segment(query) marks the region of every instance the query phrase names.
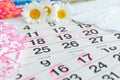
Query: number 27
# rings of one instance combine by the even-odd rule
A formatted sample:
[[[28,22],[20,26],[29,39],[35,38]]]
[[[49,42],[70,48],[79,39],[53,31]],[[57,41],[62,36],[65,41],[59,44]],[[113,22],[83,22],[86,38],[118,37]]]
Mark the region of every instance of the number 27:
[[[96,43],[103,42],[103,36],[97,36],[99,37],[90,38],[88,39],[93,41],[90,43]]]

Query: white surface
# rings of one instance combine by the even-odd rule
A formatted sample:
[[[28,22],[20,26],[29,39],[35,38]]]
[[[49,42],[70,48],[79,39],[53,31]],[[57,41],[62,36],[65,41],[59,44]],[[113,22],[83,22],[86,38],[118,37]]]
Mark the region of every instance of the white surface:
[[[120,27],[119,29],[120,22],[119,24],[120,18],[120,13],[119,15],[120,11],[120,8],[119,3],[120,5],[120,0],[99,0],[95,1],[91,1],[83,3],[79,3],[73,4],[74,10],[75,8],[75,12],[73,18],[73,19],[79,21],[79,22],[90,23],[95,24],[101,28],[107,30],[113,30],[117,31],[116,30],[120,32]]]

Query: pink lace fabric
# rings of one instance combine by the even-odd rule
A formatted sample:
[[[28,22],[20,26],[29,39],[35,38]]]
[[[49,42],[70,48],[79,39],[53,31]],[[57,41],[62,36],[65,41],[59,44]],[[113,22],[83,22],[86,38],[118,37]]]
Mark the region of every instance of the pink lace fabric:
[[[21,16],[21,14],[20,14],[22,10],[21,8],[17,8],[13,2],[11,1],[13,0],[1,0],[3,1],[0,0],[0,19],[5,19],[17,17]]]
[[[23,36],[23,38],[20,34],[19,35],[15,26],[4,22],[5,21],[0,20],[0,80],[8,80],[5,78],[9,78],[13,76],[18,68],[20,67],[20,63],[18,61],[21,53],[22,52],[20,51],[25,49],[25,43],[29,42],[28,41],[28,37],[27,36]]]

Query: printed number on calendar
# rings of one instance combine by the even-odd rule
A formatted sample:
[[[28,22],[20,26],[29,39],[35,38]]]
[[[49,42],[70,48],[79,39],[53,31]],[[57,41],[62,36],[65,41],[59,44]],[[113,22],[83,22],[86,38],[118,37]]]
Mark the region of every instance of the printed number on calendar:
[[[120,33],[116,33],[113,35],[117,37],[117,39],[120,39]]]
[[[106,68],[109,67],[105,64],[101,62],[100,63],[99,61],[97,66],[95,65],[93,65],[89,66],[90,71],[92,68],[94,72],[94,73],[98,73],[98,72],[102,71],[102,68]]]
[[[72,42],[68,42],[62,43],[62,47],[63,45],[65,50],[66,49],[74,47],[78,47],[79,45],[80,44],[75,41],[70,41]]]
[[[61,80],[81,80],[83,79],[76,74],[72,74],[72,76],[71,74],[69,78],[65,78]]]
[[[47,53],[51,51],[51,49],[47,46],[42,47],[34,48],[33,50],[37,56],[37,54]]]
[[[113,72],[110,72],[110,74],[106,74],[102,76],[102,79],[105,80],[116,80],[120,79],[120,76]]]

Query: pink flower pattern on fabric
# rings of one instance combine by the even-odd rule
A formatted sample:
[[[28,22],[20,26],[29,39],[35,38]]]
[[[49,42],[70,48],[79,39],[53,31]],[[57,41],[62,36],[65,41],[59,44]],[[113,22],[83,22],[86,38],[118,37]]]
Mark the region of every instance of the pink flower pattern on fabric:
[[[17,28],[15,26],[4,22],[5,21],[0,20],[0,79],[1,80],[1,79],[6,80],[7,77],[11,77],[15,74],[16,70],[20,67],[20,63],[18,61],[19,58],[21,53],[21,50],[24,50],[26,48],[25,45],[28,41],[28,36],[24,36],[22,37],[19,33],[18,35]],[[13,55],[14,52],[15,58],[7,56],[9,55]]]

